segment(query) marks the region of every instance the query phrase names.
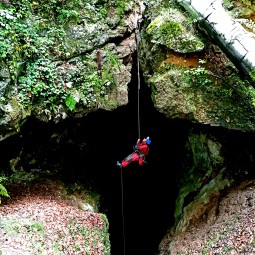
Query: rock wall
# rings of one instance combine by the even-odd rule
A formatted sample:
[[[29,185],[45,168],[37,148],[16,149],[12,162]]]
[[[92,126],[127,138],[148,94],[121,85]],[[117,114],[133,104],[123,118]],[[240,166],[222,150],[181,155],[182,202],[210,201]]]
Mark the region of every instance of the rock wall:
[[[119,106],[127,104],[128,100],[127,87],[130,82],[133,62],[133,55],[136,50],[136,43],[135,32],[144,6],[137,1],[39,1],[23,1],[21,5],[19,1],[2,1],[0,13],[1,39],[0,62],[1,62],[0,73],[1,82],[0,87],[0,120],[1,140],[19,131],[19,128],[29,116],[33,115],[44,121],[52,120],[56,122],[69,117],[80,117],[98,109],[114,110]]]

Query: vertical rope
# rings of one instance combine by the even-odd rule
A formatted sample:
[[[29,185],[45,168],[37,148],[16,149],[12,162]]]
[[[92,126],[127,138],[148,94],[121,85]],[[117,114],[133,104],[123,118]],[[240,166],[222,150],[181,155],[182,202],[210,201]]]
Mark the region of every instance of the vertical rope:
[[[123,242],[123,255],[125,255],[126,249],[126,245],[125,230],[125,226],[124,211],[124,197],[123,182],[123,176],[122,171],[123,169],[121,167],[121,183],[122,199],[122,226]]]
[[[137,95],[138,93],[137,97],[138,96],[137,102],[138,120],[138,136],[139,140],[141,138],[140,135],[140,66],[138,65],[140,65],[139,61],[140,63],[139,56],[139,43],[140,37],[139,39],[140,34],[139,36],[140,28],[140,24],[138,21],[138,27],[136,31],[137,50],[137,78],[138,88]]]
[[[140,140],[140,70],[139,61],[140,63],[138,50],[139,48],[139,40],[140,24],[138,20],[138,27],[136,31],[137,50],[137,81],[138,85],[137,96],[138,96],[137,103],[137,108],[138,114],[137,118],[138,124],[138,137]],[[121,169],[121,186],[122,198],[121,196],[122,204],[122,226],[123,244],[123,255],[127,254],[126,253],[126,242],[125,231],[125,227],[124,208],[124,197],[123,178],[123,172],[122,174],[123,169]]]

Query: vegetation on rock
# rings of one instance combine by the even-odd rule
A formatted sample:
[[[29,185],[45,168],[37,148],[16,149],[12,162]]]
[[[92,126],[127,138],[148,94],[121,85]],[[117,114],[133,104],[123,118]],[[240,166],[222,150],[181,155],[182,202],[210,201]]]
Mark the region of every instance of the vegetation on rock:
[[[197,37],[189,24],[186,23],[184,17],[177,9],[167,9],[162,9],[159,15],[147,26],[146,30],[149,35],[151,35],[151,41],[156,44],[164,45],[171,49],[175,50],[176,52],[180,52],[184,53],[201,51],[205,46],[201,39]]]

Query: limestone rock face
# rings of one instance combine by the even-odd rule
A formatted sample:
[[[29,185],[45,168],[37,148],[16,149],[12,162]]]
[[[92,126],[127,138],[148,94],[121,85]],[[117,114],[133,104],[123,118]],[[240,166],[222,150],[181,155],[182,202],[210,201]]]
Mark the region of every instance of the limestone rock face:
[[[0,141],[5,139],[6,138],[19,132],[20,128],[24,122],[26,118],[26,117],[30,115],[30,112],[21,105],[15,96],[13,96],[13,98],[8,101],[8,102],[4,104],[0,104]]]
[[[155,74],[147,81],[153,89],[153,93],[152,97],[156,108],[166,116],[170,118],[175,118],[188,119],[194,122],[199,122],[204,124],[208,124],[212,126],[220,126],[233,129],[252,130],[255,128],[255,121],[253,109],[247,112],[247,108],[242,104],[237,104],[236,100],[227,90],[225,95],[217,96],[217,90],[210,91],[210,88],[202,90],[188,85],[183,74],[180,70],[171,70],[161,74]]]
[[[207,124],[214,126],[221,126],[226,128],[247,131],[255,130],[255,114],[255,90],[248,80],[240,76],[238,70],[219,47],[213,43],[204,35],[200,34],[195,21],[191,22],[192,17],[186,16],[175,8],[170,8],[166,10],[164,4],[157,3],[159,5],[153,5],[145,13],[146,20],[141,33],[141,41],[139,49],[141,57],[141,64],[145,79],[151,88],[153,101],[156,108],[165,115],[170,118],[175,118],[188,119],[196,123]]]
[[[128,100],[127,88],[131,79],[131,71],[133,63],[133,55],[136,50],[136,42],[135,33],[144,8],[143,4],[138,1],[71,1],[42,3],[38,0],[30,4],[20,6],[19,1],[4,2],[0,15],[1,32],[0,37],[1,41],[0,60],[1,64],[0,71],[0,119],[1,139],[17,132],[24,121],[31,115],[43,121],[52,121],[57,122],[69,117],[81,117],[97,109],[114,110],[119,106],[127,104]]]

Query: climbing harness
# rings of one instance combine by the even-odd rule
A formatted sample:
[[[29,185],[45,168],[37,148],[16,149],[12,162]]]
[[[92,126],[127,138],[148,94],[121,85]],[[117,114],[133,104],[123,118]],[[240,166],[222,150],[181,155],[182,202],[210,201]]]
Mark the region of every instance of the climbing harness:
[[[133,154],[137,153],[137,151],[134,151],[133,153],[127,156],[124,160],[130,162],[133,158],[133,156],[132,158]]]

